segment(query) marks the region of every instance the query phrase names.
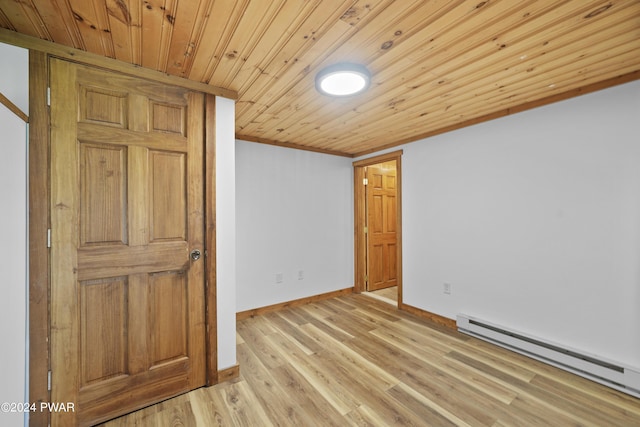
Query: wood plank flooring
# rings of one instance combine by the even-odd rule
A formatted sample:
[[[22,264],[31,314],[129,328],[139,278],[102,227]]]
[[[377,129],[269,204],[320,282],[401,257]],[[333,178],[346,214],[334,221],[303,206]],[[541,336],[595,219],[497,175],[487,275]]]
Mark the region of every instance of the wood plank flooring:
[[[242,320],[237,325],[238,360],[241,374],[237,379],[208,388],[200,389],[106,423],[103,427],[138,426],[494,426],[640,426],[640,400],[547,365],[420,319],[373,298],[353,294]]]
[[[391,303],[397,307],[398,293],[398,289],[396,285],[392,287],[386,288],[374,291],[369,292],[365,292],[364,295],[376,297],[386,302]]]

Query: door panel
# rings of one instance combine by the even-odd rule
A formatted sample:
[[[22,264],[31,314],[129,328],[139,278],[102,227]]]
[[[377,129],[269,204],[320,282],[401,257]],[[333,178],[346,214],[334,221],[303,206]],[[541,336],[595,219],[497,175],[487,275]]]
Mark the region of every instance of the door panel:
[[[52,402],[75,402],[76,413],[52,413],[52,425],[91,425],[203,385],[205,381],[204,262],[189,259],[190,250],[204,250],[203,149],[203,95],[183,90],[52,59],[51,66],[52,263],[51,304],[51,330]]]
[[[127,196],[126,151],[125,147],[80,143],[80,190],[82,227],[80,231],[81,239],[81,246],[112,244],[127,244],[126,214]]]
[[[396,189],[396,173],[395,162],[391,161],[367,167],[367,222],[368,258],[367,262],[368,272],[367,290],[372,291],[397,285],[397,239],[396,230],[397,212]]]
[[[151,184],[151,242],[166,241],[183,241],[186,237],[187,224],[186,201],[187,191],[185,178],[186,162],[186,153],[151,151],[149,155]]]
[[[80,287],[81,291],[80,302],[81,311],[80,328],[82,346],[81,351],[81,362],[82,360],[80,387],[85,387],[97,382],[125,375],[127,371],[126,363],[127,361],[126,344],[127,329],[126,306],[128,285],[125,276],[91,281],[81,282]],[[110,325],[105,331],[100,330],[103,325]]]
[[[149,275],[149,281],[151,307],[149,318],[151,326],[149,331],[151,344],[150,353],[150,368],[154,368],[179,359],[188,357],[187,339],[188,333],[188,310],[186,280],[184,272],[177,271]]]

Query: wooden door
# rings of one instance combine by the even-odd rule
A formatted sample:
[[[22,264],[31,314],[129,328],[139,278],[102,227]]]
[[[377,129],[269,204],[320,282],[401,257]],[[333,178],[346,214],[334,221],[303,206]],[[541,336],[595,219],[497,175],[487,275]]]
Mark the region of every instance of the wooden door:
[[[191,251],[199,250],[204,257],[203,144],[203,95],[197,93],[57,60],[51,60],[51,214],[52,236],[51,259],[51,338],[52,402],[71,402],[75,411],[53,411],[51,425],[90,425],[204,385],[205,381],[204,262],[190,258]]]
[[[368,271],[367,290],[372,291],[397,285],[397,237],[396,233],[397,215],[397,202],[396,171],[395,160],[384,163],[368,166],[366,170],[367,184],[366,190],[367,194],[367,267]]]

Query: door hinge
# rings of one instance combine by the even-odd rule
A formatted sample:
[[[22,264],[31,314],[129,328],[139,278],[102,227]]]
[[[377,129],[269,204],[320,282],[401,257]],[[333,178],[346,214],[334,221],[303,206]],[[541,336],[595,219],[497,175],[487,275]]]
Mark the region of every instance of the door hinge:
[[[366,225],[364,228],[364,233],[367,234],[368,232],[368,228]]]
[[[364,178],[363,181],[363,185],[366,185],[364,186],[368,185],[368,178]]]
[[[52,382],[52,372],[50,371],[48,371],[47,377],[48,375],[47,382],[47,390],[50,391],[51,391],[52,387],[51,388]]]
[[[47,229],[47,248],[51,248],[51,229]]]
[[[368,279],[368,275],[365,275],[364,278],[364,282],[367,283],[368,283],[369,277]]]
[[[47,106],[50,106],[51,100],[51,91],[50,87],[47,87]]]

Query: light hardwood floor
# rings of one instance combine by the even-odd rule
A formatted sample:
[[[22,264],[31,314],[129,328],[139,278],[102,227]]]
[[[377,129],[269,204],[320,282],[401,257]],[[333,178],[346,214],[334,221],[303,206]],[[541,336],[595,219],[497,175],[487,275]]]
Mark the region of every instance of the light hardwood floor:
[[[386,288],[370,292],[366,292],[365,295],[377,297],[381,297],[383,301],[385,301],[397,306],[398,294],[397,295],[398,289],[396,285],[392,287]]]
[[[242,320],[237,325],[238,359],[241,374],[237,379],[208,388],[202,388],[107,423],[103,427],[135,426],[401,426],[640,426],[640,400],[517,354],[430,323],[365,295],[349,295]]]

